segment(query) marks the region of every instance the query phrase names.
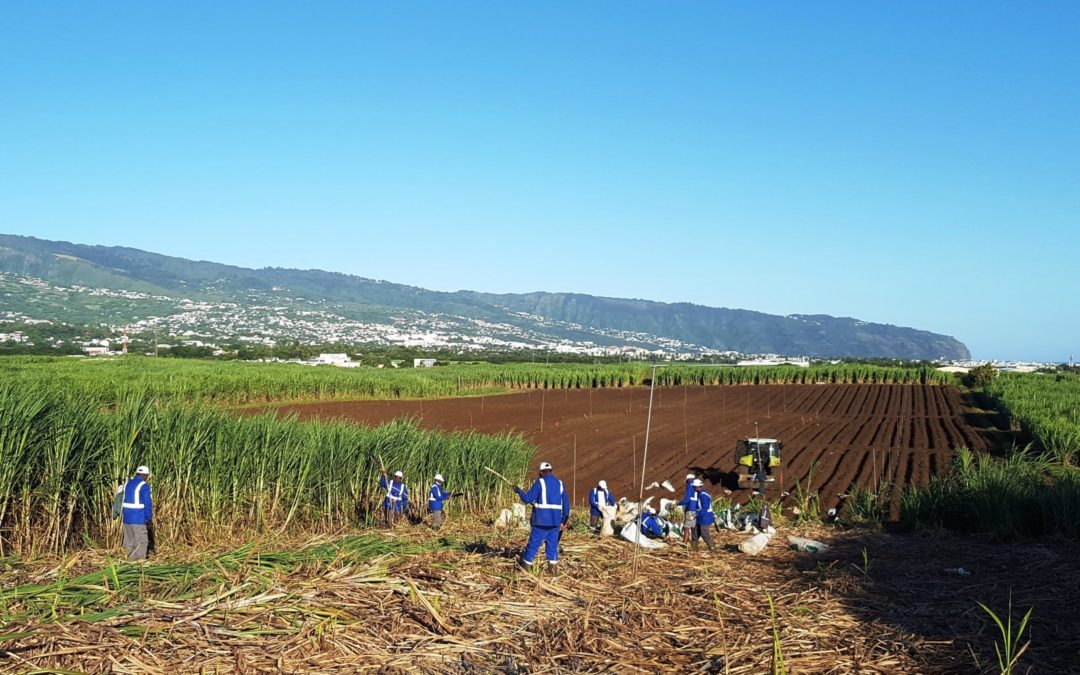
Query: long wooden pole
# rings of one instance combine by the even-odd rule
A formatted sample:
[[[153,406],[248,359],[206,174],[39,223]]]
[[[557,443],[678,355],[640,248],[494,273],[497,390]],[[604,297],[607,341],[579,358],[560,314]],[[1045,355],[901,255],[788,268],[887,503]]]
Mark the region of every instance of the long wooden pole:
[[[643,452],[643,459],[641,475],[639,486],[638,512],[637,519],[637,534],[635,544],[635,552],[633,566],[633,573],[635,580],[637,575],[639,562],[642,519],[643,515],[643,498],[646,468],[647,464],[647,453],[649,437],[651,426],[651,419],[653,399],[653,392],[655,388],[656,372],[657,365],[652,365],[652,380],[650,388],[650,394],[644,445]]]
[[[573,439],[573,483],[572,496],[573,502],[576,508],[577,503],[576,498],[576,457],[577,437],[575,432]]]

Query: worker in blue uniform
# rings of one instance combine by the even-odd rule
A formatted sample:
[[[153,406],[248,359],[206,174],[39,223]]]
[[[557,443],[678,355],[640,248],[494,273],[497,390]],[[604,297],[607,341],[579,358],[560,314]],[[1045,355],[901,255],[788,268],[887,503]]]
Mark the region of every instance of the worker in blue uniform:
[[[405,514],[408,504],[408,491],[403,481],[403,475],[402,471],[395,471],[392,480],[388,481],[385,471],[380,474],[380,488],[386,491],[383,503],[384,516],[387,527],[393,528],[396,520]]]
[[[695,480],[695,475],[691,473],[686,476],[684,499],[677,504],[684,507],[683,538],[683,542],[689,542],[691,538],[691,534],[694,528],[695,520],[697,513],[697,503],[693,483]]]
[[[696,479],[691,483],[695,493],[691,498],[684,499],[679,505],[683,506],[689,510],[693,510],[695,514],[693,528],[691,532],[691,546],[695,552],[698,547],[698,540],[703,538],[710,552],[716,550],[711,534],[711,529],[715,521],[715,517],[712,511],[712,498],[704,489],[704,484],[700,479]]]
[[[442,523],[443,517],[444,502],[453,496],[443,488],[444,479],[442,475],[437,473],[434,477],[434,483],[430,489],[428,503],[429,509],[432,514],[432,524],[434,529],[439,529]]]
[[[549,567],[554,572],[557,568],[559,539],[561,531],[565,529],[570,513],[570,499],[562,481],[553,476],[551,463],[543,462],[539,466],[539,476],[527,493],[519,486],[513,487],[524,503],[533,505],[530,537],[520,562],[526,568],[531,568],[539,551],[540,546],[543,542]]]
[[[590,527],[595,532],[599,532],[600,521],[603,515],[599,507],[602,505],[614,506],[615,502],[614,498],[607,486],[606,481],[600,480],[595,488],[590,491],[589,499],[590,509]]]
[[[122,505],[123,523],[123,542],[129,560],[143,560],[148,556],[149,542],[148,528],[152,527],[153,507],[149,482],[150,472],[147,466],[139,466],[135,474],[125,485]]]
[[[641,522],[641,530],[642,534],[651,539],[662,539],[666,537],[670,529],[670,524],[658,515],[655,509],[651,507],[647,507],[643,514]]]

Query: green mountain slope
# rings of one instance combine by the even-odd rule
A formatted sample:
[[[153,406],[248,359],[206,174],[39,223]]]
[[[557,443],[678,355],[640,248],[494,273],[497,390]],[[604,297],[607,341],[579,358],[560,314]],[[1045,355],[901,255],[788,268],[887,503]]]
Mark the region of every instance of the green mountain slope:
[[[378,321],[397,314],[445,315],[500,324],[551,338],[609,344],[631,343],[656,346],[672,340],[706,349],[826,357],[850,356],[918,359],[969,358],[968,349],[955,338],[919,330],[822,315],[776,316],[753,311],[559,293],[495,294],[467,291],[449,293],[324,271],[275,268],[251,269],[166,256],[125,247],[92,246],[0,234],[0,272],[42,279],[54,285],[133,291],[154,296],[247,303],[269,296],[300,309],[311,303],[332,304],[337,315],[360,321]],[[73,320],[65,311],[83,318],[87,311],[53,302],[54,320]],[[8,305],[33,306],[32,299],[16,301],[14,291],[7,291]],[[130,321],[142,318],[137,300],[130,301]],[[109,313],[109,320],[119,319],[118,310]]]

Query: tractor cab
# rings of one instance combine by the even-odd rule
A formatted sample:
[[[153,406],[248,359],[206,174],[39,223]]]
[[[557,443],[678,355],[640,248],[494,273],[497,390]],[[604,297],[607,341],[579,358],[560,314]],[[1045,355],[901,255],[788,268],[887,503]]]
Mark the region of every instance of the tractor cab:
[[[747,467],[747,473],[739,472],[739,482],[771,482],[776,480],[772,475],[773,469],[780,466],[783,445],[781,441],[771,438],[749,438],[738,441],[736,451],[736,461],[739,466]]]

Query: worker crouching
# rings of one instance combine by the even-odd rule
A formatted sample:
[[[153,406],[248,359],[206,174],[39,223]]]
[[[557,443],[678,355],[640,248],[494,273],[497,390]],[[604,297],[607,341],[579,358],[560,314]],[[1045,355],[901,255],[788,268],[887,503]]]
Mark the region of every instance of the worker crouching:
[[[524,503],[533,505],[530,536],[525,550],[520,561],[523,566],[531,569],[542,542],[544,546],[549,567],[553,571],[557,570],[559,538],[561,531],[565,529],[570,513],[570,500],[562,482],[552,474],[552,465],[543,461],[539,466],[539,476],[527,493],[519,486],[513,487]]]

